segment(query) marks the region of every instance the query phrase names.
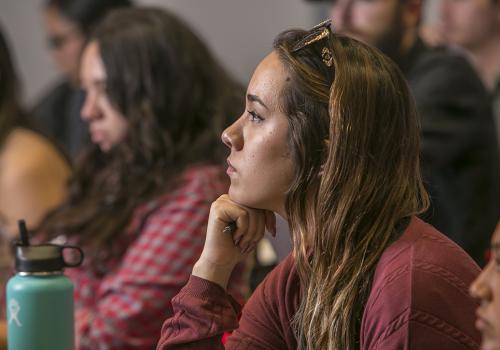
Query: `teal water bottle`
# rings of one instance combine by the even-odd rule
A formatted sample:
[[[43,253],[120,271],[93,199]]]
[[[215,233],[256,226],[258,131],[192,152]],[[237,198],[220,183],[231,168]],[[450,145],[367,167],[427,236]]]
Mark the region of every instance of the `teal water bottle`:
[[[72,246],[61,246],[52,244],[36,245],[29,245],[25,222],[20,222],[21,239],[16,245],[15,257],[16,275],[9,280],[6,289],[8,340],[8,350],[73,350],[75,346],[74,327],[73,284],[63,273],[64,267],[75,267],[80,265],[83,260],[83,253],[80,248]],[[74,250],[78,255],[74,262],[68,264],[62,252],[67,250]]]

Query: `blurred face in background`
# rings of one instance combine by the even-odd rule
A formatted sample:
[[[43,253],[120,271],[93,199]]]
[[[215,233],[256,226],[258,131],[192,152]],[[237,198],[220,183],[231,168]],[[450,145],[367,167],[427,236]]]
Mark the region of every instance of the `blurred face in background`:
[[[476,326],[482,333],[483,337],[481,349],[486,350],[500,349],[500,221],[499,221],[492,239],[491,256],[490,260],[478,278],[473,283],[470,288],[471,295],[481,300],[481,304],[477,311],[477,317]]]
[[[444,35],[448,42],[465,48],[471,50],[480,45],[492,35],[500,33],[500,1],[486,0],[441,0],[441,17]]]
[[[92,41],[86,48],[83,54],[81,69],[81,84],[86,93],[84,104],[81,111],[81,116],[88,124],[92,142],[98,145],[103,152],[107,152],[124,139],[128,130],[128,123],[124,116],[113,106],[108,97],[106,87],[106,72],[100,55],[98,43]]]
[[[338,32],[348,35],[371,45],[379,48],[383,51],[387,50],[389,46],[399,46],[401,41],[401,24],[399,0],[334,0],[331,10],[331,14],[333,29]]]
[[[333,0],[331,11],[332,24],[334,31],[348,35],[364,42],[379,49],[385,54],[397,62],[406,51],[412,47],[415,41],[421,14],[422,0]]]
[[[53,7],[48,7],[44,13],[44,25],[50,50],[54,60],[65,77],[74,85],[78,85],[79,77],[79,70],[81,57],[85,44],[86,39],[83,33],[77,24],[72,22],[61,14],[60,11]]]

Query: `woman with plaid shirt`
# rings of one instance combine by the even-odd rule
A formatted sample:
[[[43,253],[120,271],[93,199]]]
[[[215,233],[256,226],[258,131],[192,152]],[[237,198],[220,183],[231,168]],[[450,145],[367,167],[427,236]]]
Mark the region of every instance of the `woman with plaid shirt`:
[[[84,51],[81,68],[81,81],[86,97],[81,116],[87,122],[93,143],[79,159],[66,202],[46,219],[39,229],[50,237],[81,245],[87,254],[83,267],[66,272],[75,282],[76,325],[78,349],[152,349],[156,344],[163,320],[172,313],[170,300],[188,280],[192,268],[203,248],[210,204],[227,190],[228,183],[221,166],[223,151],[219,141],[220,132],[232,120],[241,104],[242,90],[216,62],[200,39],[180,19],[160,9],[137,8],[118,10],[109,14],[97,28]],[[233,290],[240,298],[244,285],[241,272],[232,281]]]

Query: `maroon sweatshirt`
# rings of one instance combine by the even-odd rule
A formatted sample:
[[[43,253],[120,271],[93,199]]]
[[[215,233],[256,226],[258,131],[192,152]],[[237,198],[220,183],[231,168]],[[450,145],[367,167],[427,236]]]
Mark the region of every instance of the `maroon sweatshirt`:
[[[468,295],[468,287],[479,272],[478,267],[462,249],[431,226],[414,217],[401,237],[386,249],[377,266],[373,279],[372,287],[363,313],[360,334],[360,348],[387,350],[398,349],[451,350],[479,349],[480,335],[474,326],[476,302]],[[172,301],[174,316],[164,322],[161,337],[157,349],[222,349],[220,338],[224,331],[235,330],[226,345],[226,349],[297,349],[297,340],[291,327],[291,321],[299,305],[301,294],[299,280],[293,259],[289,256],[265,278],[245,306],[238,324],[239,305],[219,286],[209,281],[193,276],[185,287]]]

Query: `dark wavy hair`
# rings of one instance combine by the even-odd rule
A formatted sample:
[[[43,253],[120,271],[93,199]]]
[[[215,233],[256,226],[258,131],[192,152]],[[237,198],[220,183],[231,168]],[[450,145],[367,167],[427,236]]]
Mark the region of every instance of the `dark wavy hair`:
[[[286,209],[292,233],[294,259],[299,274],[303,297],[293,323],[300,349],[354,350],[359,348],[360,319],[370,291],[373,274],[383,252],[403,231],[411,216],[423,212],[428,206],[428,197],[422,182],[419,160],[419,123],[413,99],[406,82],[397,66],[377,50],[348,37],[330,34],[317,41],[310,40],[311,33],[300,30],[291,30],[278,35],[274,47],[290,76],[290,82],[281,93],[282,109],[289,118],[289,145],[295,166],[295,177],[287,194]],[[297,44],[301,42],[309,42],[297,51]]]
[[[66,18],[70,21],[78,25],[84,35],[88,37],[97,24],[103,19],[108,12],[115,9],[132,6],[132,2],[129,0],[46,0],[45,5],[46,8],[53,8],[57,10]]]
[[[52,237],[62,234],[79,236],[80,241],[94,248],[93,252],[112,250],[114,241],[124,232],[134,210],[142,204],[175,185],[176,178],[188,165],[196,163],[221,163],[225,152],[219,136],[224,128],[238,116],[243,105],[244,93],[240,85],[233,80],[216,61],[205,45],[184,22],[169,12],[153,8],[130,8],[111,12],[96,29],[90,40],[97,43],[107,76],[106,92],[111,103],[128,120],[129,128],[125,140],[105,154],[95,145],[90,146],[77,162],[76,170],[69,189],[69,195],[64,205],[47,218],[41,229]],[[119,255],[123,253],[118,251],[113,253]]]

